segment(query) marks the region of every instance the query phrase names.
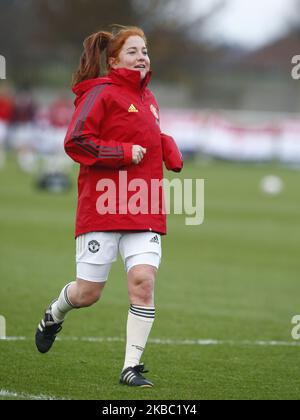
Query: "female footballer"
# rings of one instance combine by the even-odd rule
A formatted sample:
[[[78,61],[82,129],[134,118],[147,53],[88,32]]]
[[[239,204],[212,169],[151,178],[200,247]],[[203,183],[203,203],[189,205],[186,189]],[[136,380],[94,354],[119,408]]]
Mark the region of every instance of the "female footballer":
[[[154,296],[154,285],[161,258],[161,235],[166,234],[166,217],[164,212],[162,191],[151,197],[151,186],[163,179],[163,161],[168,169],[179,172],[182,168],[182,157],[173,139],[160,131],[158,106],[155,98],[147,86],[151,78],[150,65],[145,34],[139,27],[122,27],[115,33],[102,31],[92,34],[83,41],[84,48],[78,69],[73,77],[73,91],[76,96],[74,113],[65,138],[65,152],[80,165],[78,184],[78,201],[76,221],[76,280],[66,285],[56,300],[51,303],[38,326],[36,333],[36,346],[41,353],[45,353],[51,348],[68,312],[75,308],[87,307],[98,301],[108,278],[111,266],[120,251],[128,278],[128,292],[130,305],[128,313],[125,358],[119,381],[126,386],[153,387],[152,383],[143,376],[144,366],[140,361],[155,317]]]

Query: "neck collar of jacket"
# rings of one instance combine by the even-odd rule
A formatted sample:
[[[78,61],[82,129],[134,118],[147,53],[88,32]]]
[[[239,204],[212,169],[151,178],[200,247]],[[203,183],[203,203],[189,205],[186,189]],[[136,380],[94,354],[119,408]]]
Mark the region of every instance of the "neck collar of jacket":
[[[141,81],[140,72],[138,71],[132,70],[124,68],[120,68],[118,69],[112,69],[108,75],[108,76],[112,81],[115,84],[128,87],[135,90],[142,91],[146,88],[151,78],[152,71],[148,71],[144,79]]]

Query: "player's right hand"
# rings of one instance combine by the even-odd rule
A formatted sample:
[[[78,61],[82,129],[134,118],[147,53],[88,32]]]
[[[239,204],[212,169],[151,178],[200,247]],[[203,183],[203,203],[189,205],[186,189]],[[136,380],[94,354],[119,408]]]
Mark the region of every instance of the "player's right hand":
[[[132,150],[132,162],[137,165],[138,164],[140,163],[146,153],[146,149],[139,145],[133,145]]]

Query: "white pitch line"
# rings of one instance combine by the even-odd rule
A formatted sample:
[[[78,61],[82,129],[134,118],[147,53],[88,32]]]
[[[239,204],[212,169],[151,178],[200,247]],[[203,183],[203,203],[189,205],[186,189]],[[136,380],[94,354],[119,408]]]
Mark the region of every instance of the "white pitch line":
[[[29,338],[27,338],[23,336],[12,336],[8,337],[2,338],[0,336],[0,341],[25,341]]]
[[[274,341],[255,340],[257,341],[243,340],[240,341],[236,340],[227,340],[205,339],[187,339],[183,340],[165,339],[149,339],[148,343],[152,344],[167,345],[187,345],[210,346],[224,345],[237,346],[250,346],[273,347],[300,347],[300,342],[284,341]],[[58,337],[57,340],[62,341],[70,341],[93,342],[123,342],[126,340],[121,337],[77,337],[68,336],[64,337]],[[7,341],[32,341],[35,339],[31,337],[15,336],[13,337],[7,337],[4,339],[0,339],[0,342]]]
[[[42,394],[38,395],[34,395],[20,392],[11,391],[3,389],[0,389],[0,397],[6,398],[5,397],[9,398],[13,397],[13,398],[29,400],[60,400],[59,398]]]

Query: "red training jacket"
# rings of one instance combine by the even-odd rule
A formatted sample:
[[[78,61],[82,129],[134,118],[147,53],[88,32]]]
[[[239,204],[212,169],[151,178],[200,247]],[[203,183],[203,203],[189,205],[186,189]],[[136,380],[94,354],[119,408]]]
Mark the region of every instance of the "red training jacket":
[[[159,194],[151,192],[151,184],[163,180],[163,160],[167,169],[179,172],[183,166],[182,157],[173,138],[161,133],[159,125],[159,110],[155,98],[147,86],[151,76],[149,71],[142,84],[139,71],[124,69],[111,70],[108,76],[83,81],[72,88],[76,95],[75,110],[65,138],[65,151],[74,160],[80,164],[80,171],[78,181],[78,202],[76,222],[76,236],[93,231],[150,231],[166,234],[166,217],[163,211],[162,187]],[[133,144],[145,147],[147,151],[142,161],[138,165],[132,164],[132,148]]]

